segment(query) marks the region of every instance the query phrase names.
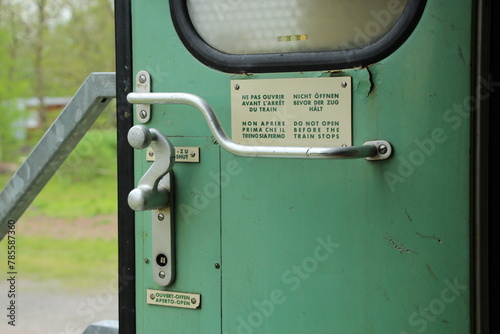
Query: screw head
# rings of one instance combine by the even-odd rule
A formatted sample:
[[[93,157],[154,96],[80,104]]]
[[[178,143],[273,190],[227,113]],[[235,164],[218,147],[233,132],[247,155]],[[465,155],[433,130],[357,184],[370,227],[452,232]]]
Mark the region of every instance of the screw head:
[[[159,273],[159,277],[162,279],[165,278],[166,275],[164,271],[160,271]]]
[[[164,214],[160,213],[159,213],[157,218],[158,218],[159,221],[163,221],[165,217]]]
[[[153,300],[155,299],[155,295],[154,294],[150,294],[150,299]]]
[[[144,261],[146,264],[149,264],[150,260],[149,258],[145,258]]]
[[[147,79],[146,75],[142,74],[139,76],[139,82],[141,83],[145,83]]]
[[[342,89],[343,88],[346,88],[347,86],[347,82],[343,81],[341,84]]]
[[[240,89],[240,85],[239,84],[235,84],[234,87],[235,90],[239,90]]]
[[[196,304],[197,300],[194,298],[192,298],[191,301],[192,304]]]
[[[216,268],[214,269],[220,269],[220,264],[219,263],[215,263],[214,267]]]
[[[139,116],[142,118],[140,119],[145,119],[147,116],[147,112],[145,110],[141,110],[139,114]]]
[[[378,148],[379,155],[380,154],[386,154],[388,150],[387,146],[383,144],[381,144]]]

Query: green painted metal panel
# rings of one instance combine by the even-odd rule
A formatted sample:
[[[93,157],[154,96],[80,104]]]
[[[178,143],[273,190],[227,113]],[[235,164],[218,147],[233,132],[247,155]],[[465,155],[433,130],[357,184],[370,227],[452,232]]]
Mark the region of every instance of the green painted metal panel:
[[[133,0],[133,21],[134,73],[144,69],[151,73],[154,92],[184,92],[196,94],[207,100],[216,111],[224,128],[230,133],[230,79],[292,78],[330,76],[351,76],[353,81],[353,145],[359,145],[368,140],[383,139],[393,143],[394,155],[387,161],[274,159],[242,158],[227,153],[214,144],[203,117],[194,108],[179,106],[153,106],[153,116],[149,126],[158,128],[178,146],[201,146],[201,161],[197,164],[176,164],[176,231],[178,275],[175,284],[168,290],[202,293],[202,310],[185,310],[145,304],[147,288],[158,288],[150,276],[151,267],[143,261],[150,255],[150,213],[137,213],[137,327],[139,333],[354,333],[446,333],[470,333],[470,221],[469,196],[471,16],[471,0],[429,0],[422,19],[414,32],[401,48],[384,60],[369,67],[335,72],[318,72],[242,75],[225,74],[205,67],[186,51],[176,35],[170,20],[167,1],[153,0],[147,2]],[[137,181],[148,166],[143,152],[136,152],[136,175]]]
[[[215,268],[215,264],[220,262],[220,200],[216,193],[218,189],[216,183],[207,183],[206,175],[216,175],[220,169],[219,147],[209,138],[195,137],[170,137],[171,142],[177,146],[201,147],[203,164],[176,164],[174,173],[175,195],[176,217],[175,221],[176,245],[176,281],[165,290],[155,283],[152,276],[152,263],[156,260],[152,257],[151,212],[136,213],[136,236],[137,286],[137,329],[139,333],[219,333],[221,328],[220,315],[221,301],[220,297],[221,271]],[[147,289],[163,290],[201,294],[202,309],[197,310],[184,309],[147,304]],[[147,168],[150,163],[146,161],[145,150],[136,153],[135,160],[141,162],[142,168],[137,168],[139,177]]]

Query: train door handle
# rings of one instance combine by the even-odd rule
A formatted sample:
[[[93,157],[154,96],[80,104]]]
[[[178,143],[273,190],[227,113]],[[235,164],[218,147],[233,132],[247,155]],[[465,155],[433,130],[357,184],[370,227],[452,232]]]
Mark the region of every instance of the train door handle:
[[[155,161],[140,180],[136,188],[129,193],[128,203],[131,208],[136,211],[152,210],[152,261],[153,277],[156,283],[162,286],[167,286],[173,283],[175,274],[174,247],[174,225],[173,212],[174,186],[172,169],[174,162],[174,148],[171,142],[157,129],[149,129],[143,125],[136,125],[129,130],[127,138],[130,145],[137,149],[143,149],[150,146],[155,154]]]
[[[153,149],[156,158],[153,164],[144,175],[139,182],[137,187],[129,193],[128,200],[129,205],[133,210],[140,211],[158,209],[164,207],[169,202],[169,194],[168,190],[161,182],[162,178],[171,171],[174,163],[174,148],[170,141],[165,137],[156,129],[149,129],[142,125],[136,125],[129,130],[127,139],[130,145],[136,149],[143,149],[149,146]]]
[[[371,161],[388,159],[392,154],[392,146],[387,140],[378,140],[368,141],[359,146],[339,147],[298,147],[276,146],[259,146],[245,145],[237,143],[227,136],[220,123],[216,114],[210,105],[200,97],[189,93],[159,93],[137,92],[127,94],[127,99],[130,103],[135,104],[147,105],[154,104],[179,104],[192,106],[202,113],[214,137],[221,146],[230,153],[241,156],[254,157],[308,158],[311,159],[335,159],[364,158]]]

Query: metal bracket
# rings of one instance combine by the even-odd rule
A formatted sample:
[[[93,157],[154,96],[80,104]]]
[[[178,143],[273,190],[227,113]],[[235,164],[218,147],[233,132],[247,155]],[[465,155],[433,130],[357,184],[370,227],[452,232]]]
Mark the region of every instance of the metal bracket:
[[[377,148],[377,152],[374,156],[368,157],[366,157],[366,160],[384,160],[388,158],[392,155],[392,145],[387,141],[381,140],[378,140],[374,141],[369,141],[364,143],[363,145],[371,145],[376,147]]]
[[[136,78],[136,92],[148,93],[151,92],[151,76],[146,70],[142,70],[137,73]],[[151,116],[151,104],[136,104],[136,119],[141,123],[149,123]]]
[[[160,180],[160,185],[168,190],[170,194],[169,205],[162,208],[152,211],[152,243],[153,277],[155,282],[161,286],[167,286],[173,283],[175,276],[174,246],[175,236],[174,231],[173,202],[174,186],[173,173],[170,172]]]

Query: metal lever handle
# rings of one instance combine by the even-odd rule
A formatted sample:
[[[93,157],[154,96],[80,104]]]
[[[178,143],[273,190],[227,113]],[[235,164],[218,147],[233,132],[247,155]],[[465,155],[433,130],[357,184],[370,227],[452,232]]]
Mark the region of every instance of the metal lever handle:
[[[174,163],[174,148],[170,141],[156,129],[149,129],[143,125],[136,125],[129,130],[127,138],[130,145],[137,149],[143,149],[149,146],[153,149],[156,158],[153,164],[139,181],[138,186],[129,193],[128,204],[134,211],[152,210],[152,257],[154,261],[152,267],[153,277],[156,283],[162,286],[167,286],[173,283],[175,275],[174,240],[172,209],[173,201],[173,175],[171,171]]]
[[[137,149],[143,149],[149,146],[153,149],[156,158],[153,164],[144,175],[139,182],[137,187],[130,192],[128,198],[128,203],[131,208],[136,211],[159,209],[167,205],[169,201],[169,191],[166,186],[160,182],[163,177],[172,170],[174,162],[174,147],[168,139],[156,129],[149,129],[142,125],[136,125],[129,130],[127,138],[130,145]]]
[[[229,152],[239,156],[260,157],[274,157],[335,159],[348,158],[365,158],[368,160],[383,160],[389,158],[392,152],[392,147],[390,143],[383,140],[379,140],[367,142],[360,146],[327,148],[323,147],[297,147],[275,146],[254,146],[244,145],[236,143],[229,138],[224,131],[215,113],[209,104],[204,100],[196,95],[185,93],[129,93],[127,99],[130,103],[137,104],[183,104],[192,106],[199,110],[205,118],[212,133],[221,146]]]

